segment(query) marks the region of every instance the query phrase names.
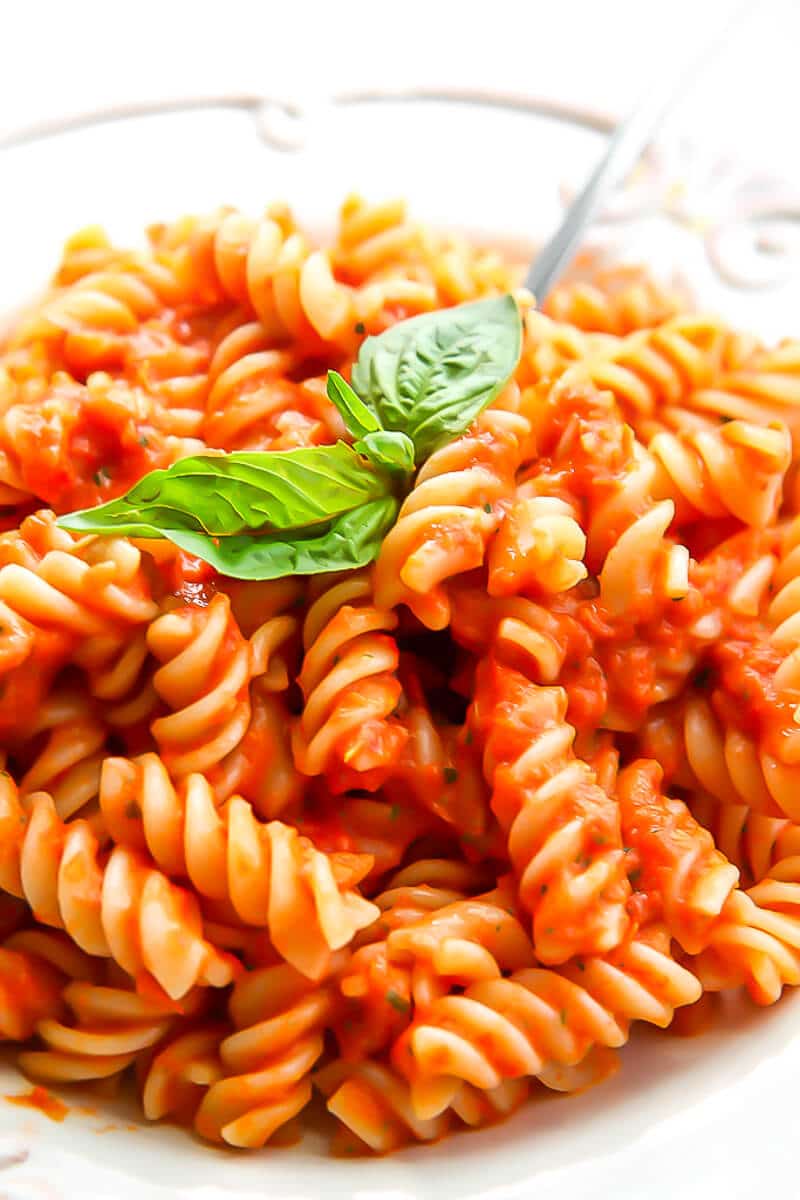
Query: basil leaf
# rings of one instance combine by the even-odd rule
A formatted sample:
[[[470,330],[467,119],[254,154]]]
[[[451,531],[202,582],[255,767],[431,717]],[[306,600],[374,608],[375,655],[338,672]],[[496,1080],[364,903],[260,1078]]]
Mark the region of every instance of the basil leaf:
[[[414,443],[404,434],[396,431],[380,430],[369,434],[354,443],[354,449],[365,455],[376,465],[392,471],[407,473],[413,472],[415,456]]]
[[[285,535],[243,535],[213,539],[205,534],[186,530],[164,529],[161,535],[188,552],[211,564],[217,571],[231,578],[262,581],[293,575],[307,575],[332,571],[356,569],[366,565],[377,557],[383,539],[395,521],[400,503],[394,496],[387,495],[356,508],[332,521],[327,528],[299,532],[293,537]]]
[[[384,496],[390,487],[387,475],[364,462],[355,449],[341,442],[331,445],[276,452],[246,452],[212,456],[194,456],[180,460],[167,469],[150,472],[124,496],[97,507],[61,517],[57,524],[72,531],[122,534],[139,537],[158,537],[165,528],[200,532],[218,536],[231,536],[248,531],[284,531],[320,524],[365,503]]]
[[[328,397],[340,413],[348,431],[354,438],[359,438],[382,429],[379,420],[363,402],[347,381],[337,371],[329,370],[326,387]]]
[[[518,306],[510,294],[421,315],[401,322],[376,337],[369,337],[362,345],[352,373],[352,386],[385,429],[403,432],[413,440],[417,464],[465,430],[500,391],[516,367],[521,351],[522,329]]]

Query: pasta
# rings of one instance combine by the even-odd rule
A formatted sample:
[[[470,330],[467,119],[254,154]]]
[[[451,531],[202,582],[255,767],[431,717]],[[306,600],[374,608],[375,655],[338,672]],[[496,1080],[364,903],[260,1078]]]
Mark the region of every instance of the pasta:
[[[401,202],[346,198],[333,236],[318,243],[280,203],[253,217],[228,208],[151,227],[144,249],[118,249],[95,227],[70,238],[49,290],[14,319],[0,342],[0,1037],[19,1046],[19,1069],[43,1085],[136,1086],[146,1120],[181,1122],[209,1143],[252,1150],[290,1139],[316,1090],[338,1152],[380,1153],[502,1120],[536,1094],[578,1091],[610,1076],[636,1022],[664,1029],[685,1009],[733,987],[768,1005],[800,979],[800,342],[766,347],[634,268],[586,253],[540,307],[519,285],[520,267],[497,252],[418,224]]]

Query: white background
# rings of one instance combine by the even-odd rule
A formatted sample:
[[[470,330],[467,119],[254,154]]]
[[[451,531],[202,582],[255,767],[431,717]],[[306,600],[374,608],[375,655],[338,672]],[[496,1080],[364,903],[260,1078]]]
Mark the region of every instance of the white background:
[[[0,133],[49,117],[138,99],[243,91],[310,98],[352,86],[467,85],[577,101],[608,113],[623,113],[657,72],[674,62],[711,28],[721,25],[734,6],[730,0],[446,0],[281,0],[142,0],[124,5],[113,0],[6,0],[2,7],[2,70],[0,74]],[[797,131],[798,53],[800,49],[800,3],[796,0],[753,0],[725,52],[704,67],[676,119],[691,133],[707,133],[720,150],[735,150],[800,183],[800,138]]]

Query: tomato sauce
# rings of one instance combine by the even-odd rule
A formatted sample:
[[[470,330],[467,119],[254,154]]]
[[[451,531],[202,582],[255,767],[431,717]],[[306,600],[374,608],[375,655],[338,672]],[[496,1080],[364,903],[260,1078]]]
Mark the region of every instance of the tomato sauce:
[[[41,1086],[35,1086],[30,1091],[20,1094],[3,1096],[9,1103],[22,1107],[32,1108],[42,1113],[51,1120],[57,1122],[63,1122],[68,1114],[69,1110],[68,1106]]]

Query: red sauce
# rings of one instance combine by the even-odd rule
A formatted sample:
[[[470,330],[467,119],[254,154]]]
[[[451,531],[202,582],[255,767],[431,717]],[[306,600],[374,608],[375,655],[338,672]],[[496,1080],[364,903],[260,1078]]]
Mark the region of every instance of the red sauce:
[[[775,673],[785,657],[769,642],[769,635],[759,631],[756,636],[726,641],[714,647],[708,659],[714,669],[711,679],[713,690],[711,696],[713,706],[726,726],[739,729],[748,736],[759,739],[767,751],[780,757],[784,740],[789,736],[796,738],[798,729],[793,716],[795,707],[800,703],[800,694],[787,691],[779,693],[775,685]]]
[[[36,1086],[28,1092],[17,1095],[8,1095],[4,1097],[8,1102],[18,1106],[31,1108],[39,1111],[52,1120],[58,1122],[63,1122],[70,1111],[64,1103],[41,1086]]]

